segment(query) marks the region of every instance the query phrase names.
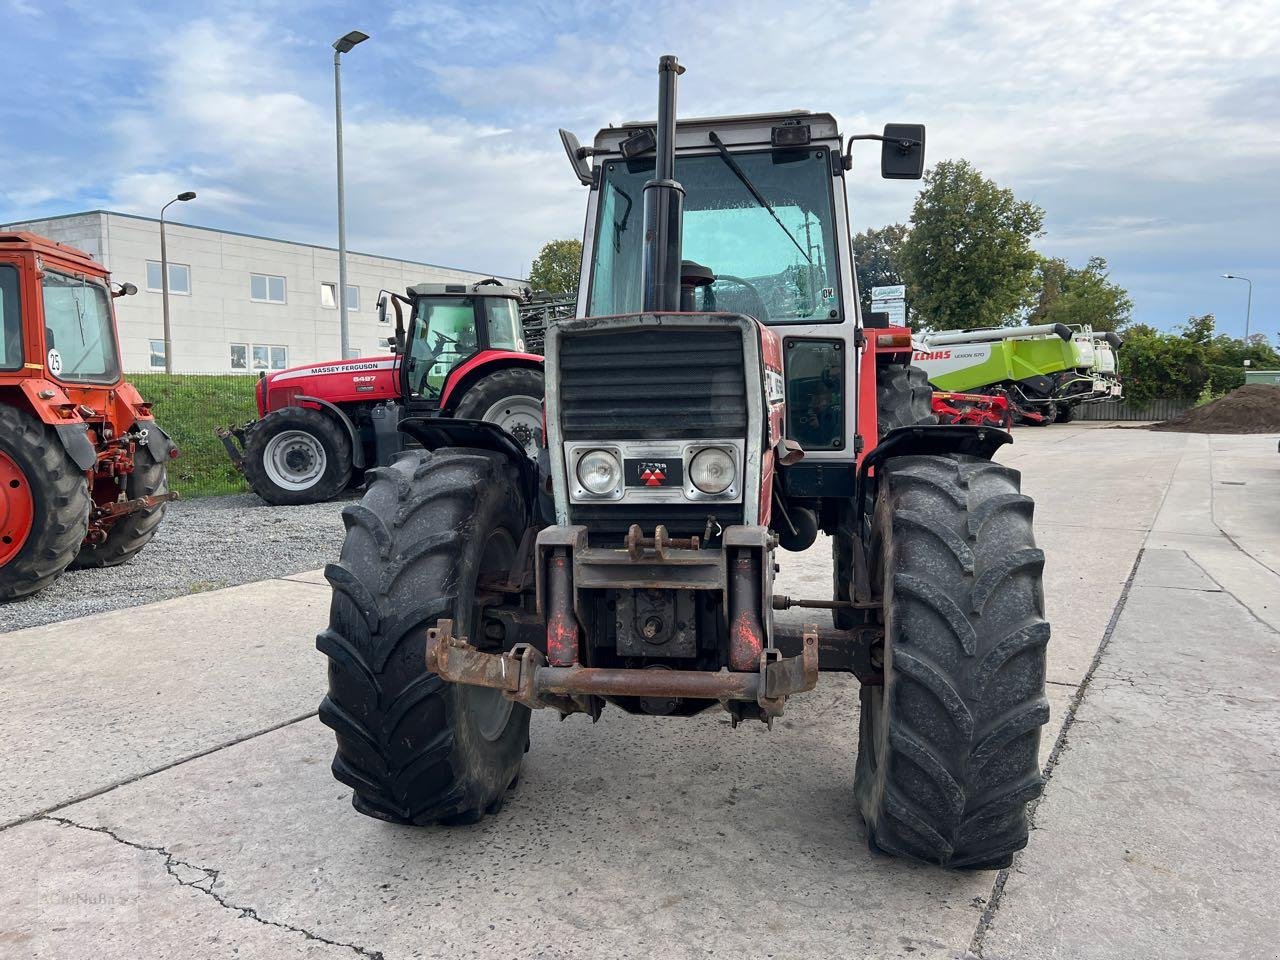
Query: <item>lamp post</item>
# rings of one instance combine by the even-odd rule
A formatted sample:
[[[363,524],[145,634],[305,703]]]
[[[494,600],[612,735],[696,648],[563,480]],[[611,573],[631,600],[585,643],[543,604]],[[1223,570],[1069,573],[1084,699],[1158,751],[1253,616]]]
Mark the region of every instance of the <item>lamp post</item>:
[[[196,198],[196,192],[187,191],[180,194],[162,206],[160,213],[160,234],[162,286],[163,333],[165,357],[164,362],[166,375],[172,373],[172,351],[169,298],[169,281],[165,225],[165,212],[172,203],[189,201]]]
[[[1222,278],[1228,279],[1241,280],[1245,281],[1248,285],[1246,320],[1244,335],[1244,339],[1247,343],[1249,336],[1251,312],[1252,281],[1246,277],[1228,274],[1222,275]]]
[[[343,360],[348,359],[350,351],[348,319],[345,213],[340,66],[341,54],[348,52],[356,45],[369,38],[367,34],[354,29],[334,42],[334,69],[336,136],[339,261],[339,285],[338,295],[340,310],[340,353]]]

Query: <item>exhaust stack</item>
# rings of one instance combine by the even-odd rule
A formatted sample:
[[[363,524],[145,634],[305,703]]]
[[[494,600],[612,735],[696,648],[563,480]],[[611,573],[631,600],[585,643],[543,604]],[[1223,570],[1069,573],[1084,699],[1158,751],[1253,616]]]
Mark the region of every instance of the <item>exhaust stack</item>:
[[[643,194],[644,232],[643,271],[643,308],[645,312],[674,312],[680,309],[681,251],[681,235],[684,189],[675,178],[676,95],[677,77],[685,71],[674,55],[664,55],[658,61],[659,96],[654,178],[645,184]]]

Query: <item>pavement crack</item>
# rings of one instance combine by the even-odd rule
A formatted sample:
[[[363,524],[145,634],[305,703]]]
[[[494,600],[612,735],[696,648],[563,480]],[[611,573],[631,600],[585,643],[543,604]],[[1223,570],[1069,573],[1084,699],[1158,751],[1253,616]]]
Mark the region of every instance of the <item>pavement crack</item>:
[[[209,897],[221,907],[254,922],[300,935],[308,940],[350,950],[359,956],[375,960],[385,960],[384,953],[347,942],[333,940],[301,927],[262,917],[255,908],[232,902],[215,889],[221,877],[221,871],[182,860],[164,847],[140,843],[123,837],[108,827],[83,824],[65,817],[43,814],[38,818],[67,827],[102,834],[124,846],[163,857],[163,866],[166,872],[179,886],[194,889]]]

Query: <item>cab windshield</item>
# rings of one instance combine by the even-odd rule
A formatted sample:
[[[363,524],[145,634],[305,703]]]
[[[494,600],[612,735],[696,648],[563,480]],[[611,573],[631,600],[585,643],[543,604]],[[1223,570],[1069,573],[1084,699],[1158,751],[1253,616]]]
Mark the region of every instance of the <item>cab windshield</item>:
[[[682,257],[708,267],[718,280],[700,293],[696,309],[745,313],[770,324],[839,322],[841,309],[834,239],[834,210],[830,160],[826,148],[733,153],[734,160],[773,210],[764,207],[720,155],[676,156],[676,177],[686,189],[682,234]],[[590,279],[588,315],[600,316],[637,312],[642,309],[643,186],[653,175],[653,157],[611,161],[604,164]]]
[[[120,376],[109,296],[104,286],[85,277],[69,275],[45,270],[42,281],[46,360],[49,373],[60,380],[74,382],[113,382]]]

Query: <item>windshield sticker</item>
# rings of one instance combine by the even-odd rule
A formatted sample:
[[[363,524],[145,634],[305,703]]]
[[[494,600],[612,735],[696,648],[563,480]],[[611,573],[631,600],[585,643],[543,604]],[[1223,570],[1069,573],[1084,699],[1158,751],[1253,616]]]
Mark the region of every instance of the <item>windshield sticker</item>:
[[[47,356],[47,365],[51,374],[58,376],[63,372],[62,359],[57,349],[49,349]]]

